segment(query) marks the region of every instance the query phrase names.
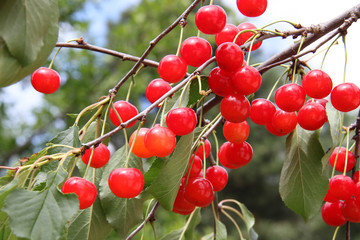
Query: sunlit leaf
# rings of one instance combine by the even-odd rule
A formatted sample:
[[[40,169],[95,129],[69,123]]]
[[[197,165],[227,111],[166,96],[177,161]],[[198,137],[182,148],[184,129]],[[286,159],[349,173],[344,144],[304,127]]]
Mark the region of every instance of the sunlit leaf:
[[[326,109],[328,120],[328,121],[330,128],[330,132],[333,144],[333,146],[337,146],[339,144],[341,136],[342,115],[342,114],[334,108],[330,102],[326,104]]]

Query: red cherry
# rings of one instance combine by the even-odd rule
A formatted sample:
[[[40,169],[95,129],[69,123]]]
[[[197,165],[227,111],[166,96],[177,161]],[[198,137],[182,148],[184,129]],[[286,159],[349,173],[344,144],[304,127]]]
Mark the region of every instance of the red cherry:
[[[345,199],[344,204],[342,210],[343,215],[346,220],[350,222],[359,223],[360,221],[360,202],[358,199],[354,198],[350,198],[346,200]]]
[[[353,179],[354,183],[360,182],[359,181],[359,170],[355,172],[353,176]]]
[[[287,134],[291,132],[296,128],[297,122],[297,117],[295,112],[286,112],[280,109],[278,109],[274,114],[272,118],[271,123],[273,127],[277,132]]]
[[[211,150],[211,145],[208,139],[207,138],[204,142],[205,148],[205,157],[204,159],[203,148],[201,144],[200,146],[195,154],[201,158],[203,160],[207,158],[210,154]]]
[[[327,97],[330,93],[332,89],[332,81],[328,74],[321,70],[315,69],[316,70],[312,70],[305,74],[302,81],[302,86],[305,92],[309,97],[319,99]]]
[[[293,112],[298,110],[304,105],[306,96],[305,92],[301,86],[297,84],[292,83],[288,83],[278,88],[275,94],[275,102],[279,108],[285,111],[289,112]]]
[[[244,142],[239,144],[231,143],[227,146],[226,154],[226,158],[229,164],[234,167],[237,168],[244,166],[248,164],[252,158],[253,152],[253,150],[250,144],[246,142]]]
[[[217,5],[207,5],[202,7],[196,12],[195,19],[195,23],[197,27],[202,33],[207,34],[215,34],[219,32],[223,29],[226,24],[226,19],[227,19],[225,10],[221,7]]]
[[[331,102],[335,109],[336,109],[342,112],[348,112],[353,110],[357,108],[360,104],[360,90],[358,86],[357,86],[353,83],[342,83],[338,85],[332,90],[330,98]]]
[[[355,199],[359,199],[360,201],[360,183],[358,182],[356,182],[356,184],[354,180],[355,185],[355,190],[354,195]]]
[[[203,167],[202,159],[198,156],[193,154],[190,158],[189,161],[187,172],[186,171],[185,176],[187,176],[190,169],[190,174],[189,176],[190,178],[195,177],[197,177],[200,173]]]
[[[136,137],[135,143],[134,141],[137,130],[132,133],[129,140],[129,144],[130,148],[134,143],[134,145],[132,148],[132,153],[136,156],[142,158],[149,158],[153,156],[153,155],[145,146],[145,137],[146,133],[150,130],[147,128],[140,128]]]
[[[163,57],[159,63],[158,70],[159,76],[164,80],[170,83],[176,83],[183,79],[185,76],[187,72],[187,65],[185,61],[181,58],[175,55],[165,55],[167,56]]]
[[[185,199],[196,206],[201,207],[205,207],[209,205],[210,205],[214,198],[214,193],[213,188],[211,183],[208,179],[202,178],[190,178],[185,188]]]
[[[312,99],[314,98],[307,100],[305,104],[312,102],[315,102],[321,104],[326,110],[326,105],[328,102],[328,100],[324,99]]]
[[[255,123],[261,125],[265,125],[272,121],[271,120],[273,115],[276,111],[276,109],[274,105],[271,101],[265,99],[259,98],[252,101],[250,109],[250,119]]]
[[[351,198],[354,194],[355,190],[355,184],[352,179],[348,176],[340,175],[336,175],[330,179],[329,186],[329,192],[334,196],[339,199],[344,200]]]
[[[227,141],[234,143],[241,143],[247,140],[247,137],[248,139],[250,129],[248,123],[245,121],[238,123],[234,123],[227,121],[226,121],[223,127],[223,134]]]
[[[250,114],[250,104],[247,98],[240,94],[232,94],[225,96],[222,100],[220,105],[220,109],[221,113],[225,120],[236,123],[237,122],[242,122],[246,120]]]
[[[90,164],[90,166],[94,168],[100,168],[106,165],[108,162],[110,158],[110,152],[106,145],[105,145],[101,143],[95,148]],[[93,150],[93,147],[90,148],[85,150],[84,155],[81,156],[82,161],[87,165],[90,159],[91,154]]]
[[[243,64],[244,59],[244,55],[240,47],[236,43],[230,42],[224,42],[217,48],[215,54],[217,63],[220,68],[225,71],[232,72],[236,70],[242,66]]]
[[[71,193],[75,193],[78,197],[79,203],[79,207],[80,209],[84,209],[89,207],[95,202],[97,194],[97,190],[94,184],[91,182],[85,179],[78,177],[72,177],[68,179],[64,182],[64,183],[61,190],[63,194]]]
[[[172,89],[172,88],[169,83],[165,81],[162,79],[158,78],[151,81],[148,85],[145,92],[146,97],[150,103],[153,103],[161,97],[166,93]]]
[[[232,85],[237,93],[244,95],[249,95],[256,92],[259,88],[261,84],[261,76],[260,74],[254,67],[250,66],[244,66],[240,68],[233,74],[231,81]]]
[[[284,136],[288,134],[289,133],[280,132],[274,128],[271,122],[267,124],[266,123],[266,128],[268,131],[270,133],[276,136]]]
[[[327,121],[327,117],[325,108],[320,104],[315,102],[310,102],[301,107],[298,113],[297,117],[299,125],[304,129],[309,130],[316,130],[322,127],[325,122]]]
[[[328,189],[327,193],[324,198],[324,201],[329,202],[336,202],[340,200],[340,199],[337,198],[329,192],[329,191]]]
[[[143,189],[144,185],[144,179],[143,175],[139,169],[135,168],[118,168],[113,170],[110,174],[108,179],[108,183],[109,187],[113,194],[114,194],[118,197],[123,198],[133,198],[139,195]]]
[[[172,211],[183,215],[187,215],[191,213],[195,208],[195,205],[186,200],[184,195],[185,193],[185,187],[181,185],[178,192],[176,197],[175,200]]]
[[[42,93],[46,94],[50,94],[55,92],[60,86],[61,80],[60,81],[60,76],[55,70],[43,67],[41,67],[36,70],[35,70],[31,76],[31,83],[35,90]]]
[[[255,35],[253,32],[249,31],[247,32],[241,33],[238,38],[241,46],[242,45],[245,44],[248,40],[249,39]],[[257,28],[254,24],[247,22],[245,22],[238,25],[237,29],[238,28],[240,32],[246,30],[258,29]],[[262,41],[259,42],[252,45],[252,51],[256,50],[262,45]],[[250,46],[247,50],[248,51],[250,50]],[[249,40],[249,42],[251,41],[253,40]]]
[[[343,214],[342,210],[344,203],[340,201],[335,201],[337,202],[325,202],[322,208],[321,214],[322,212],[322,217],[325,223],[331,226],[338,227],[336,226],[340,226],[346,223],[346,220]]]
[[[216,166],[210,166],[210,167],[206,169],[206,179],[208,179],[211,183],[215,192],[220,191],[226,186],[228,179],[228,174],[226,170],[223,167],[214,165]]]
[[[124,122],[125,122],[136,116],[138,113],[138,111],[136,107],[130,103],[125,101],[119,100],[121,101],[118,101],[113,104],[115,109],[116,109],[116,112],[112,109],[114,108],[110,108],[109,115],[111,121],[115,126],[119,126],[121,122],[120,121],[116,113],[117,112],[119,115],[123,123]],[[135,125],[136,121],[131,122],[126,128],[129,128]]]
[[[156,126],[152,128],[145,134],[145,138],[144,140],[145,146],[149,151],[151,153],[155,156],[160,157],[165,157],[171,154],[173,151],[176,145],[176,137],[174,133],[168,128],[160,126]]]
[[[267,0],[237,0],[237,6],[239,11],[244,15],[248,17],[257,17],[263,14],[265,11],[267,7]]]
[[[218,67],[215,67],[210,73],[208,77],[208,84],[213,93],[219,96],[225,96],[234,93],[231,83],[231,78],[232,74],[223,70]]]
[[[197,117],[195,111],[190,108],[184,107],[182,108],[176,108],[169,111],[166,117],[166,123],[167,127],[173,131],[175,135],[182,136],[182,135],[186,135],[190,133],[195,129],[197,122]]]
[[[233,42],[234,39],[239,32],[239,30],[235,25],[231,24],[226,24],[224,28],[218,33],[215,36],[215,42],[217,46],[218,46],[225,42]],[[236,41],[236,44],[241,45],[240,39],[239,37]]]
[[[335,169],[340,172],[343,172],[345,168],[346,156],[346,152],[348,152],[348,158],[347,163],[346,172],[350,171],[355,165],[356,161],[355,156],[349,151],[347,151],[345,147],[341,147],[339,151],[339,149],[337,146],[332,153],[329,159],[329,162],[332,167],[334,167],[335,161],[337,154],[338,154],[337,160],[336,161],[336,165]]]
[[[209,59],[211,58],[212,54],[212,48],[209,42],[206,40],[202,38],[198,37],[192,37],[188,38],[181,44],[180,51],[181,58],[189,65],[195,67],[199,67]]]

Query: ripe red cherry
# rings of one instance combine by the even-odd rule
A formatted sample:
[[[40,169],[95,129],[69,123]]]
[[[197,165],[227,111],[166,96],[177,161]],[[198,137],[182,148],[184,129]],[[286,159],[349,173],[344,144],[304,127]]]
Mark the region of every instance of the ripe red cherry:
[[[187,63],[181,58],[175,55],[165,55],[167,56],[163,57],[159,63],[158,70],[159,76],[164,80],[170,83],[176,83],[183,79],[187,72]]]
[[[221,113],[225,120],[232,122],[242,122],[246,120],[250,114],[250,104],[247,98],[240,94],[232,94],[225,96],[222,100],[220,105],[220,109]]]
[[[302,86],[305,92],[309,97],[319,99],[327,97],[331,92],[332,88],[332,81],[328,74],[321,70],[315,69],[316,70],[312,70],[305,74],[302,81]]]
[[[223,167],[214,165],[216,166],[210,166],[210,167],[206,169],[206,174],[205,172],[206,179],[208,179],[211,183],[215,192],[220,191],[226,186],[228,179],[228,174],[226,170]]]
[[[239,32],[239,30],[235,25],[231,24],[226,24],[224,28],[218,33],[215,36],[215,42],[217,46],[225,42],[233,42],[234,39]],[[237,38],[236,43],[236,44],[241,45],[240,38]]]
[[[324,99],[312,99],[314,98],[307,100],[305,104],[312,102],[315,102],[321,104],[326,110],[326,105],[328,102],[328,100]]]
[[[209,140],[207,138],[204,142],[205,148],[205,157],[204,159],[203,148],[201,144],[200,146],[195,154],[201,158],[203,160],[207,158],[210,154],[211,150],[211,145]]]
[[[353,179],[354,183],[358,183],[359,181],[359,170],[355,172],[353,176]]]
[[[217,48],[215,54],[217,63],[220,68],[225,71],[232,72],[236,70],[242,66],[243,64],[244,59],[244,55],[240,47],[236,43],[228,42],[224,42]]]
[[[60,86],[61,80],[60,81],[60,76],[55,70],[43,67],[41,67],[36,70],[35,70],[31,76],[31,83],[35,90],[42,93],[46,94],[50,94],[55,92]]]
[[[166,93],[172,89],[172,88],[169,83],[165,81],[162,79],[158,78],[151,81],[148,85],[145,92],[146,97],[150,103],[153,103],[161,97]]]
[[[191,213],[195,208],[196,206],[185,199],[185,195],[184,197],[185,191],[185,187],[182,185],[181,185],[178,192],[176,197],[175,200],[172,211],[183,215],[187,215]]]
[[[286,134],[291,132],[296,128],[297,122],[297,117],[295,112],[286,112],[280,109],[278,109],[274,114],[272,118],[271,123],[273,127],[277,132]]]
[[[110,189],[115,196],[122,198],[134,198],[140,194],[144,186],[144,179],[143,175],[139,169],[135,168],[117,168],[112,171],[109,176],[108,180],[108,184]]]
[[[118,101],[113,104],[115,109],[116,109],[116,112],[112,109],[114,108],[110,108],[109,115],[111,121],[115,126],[119,126],[121,122],[120,121],[116,113],[117,112],[119,115],[123,123],[124,122],[125,122],[136,116],[138,113],[138,111],[136,107],[130,103],[122,100],[121,100],[119,101]],[[136,121],[131,122],[126,128],[129,128],[135,125]]]
[[[63,194],[71,193],[75,193],[78,197],[79,203],[79,207],[80,209],[84,209],[89,207],[95,202],[97,194],[97,190],[94,184],[91,182],[85,179],[78,177],[72,177],[68,179],[64,182],[64,183],[61,190]]]
[[[285,111],[290,112],[296,111],[298,110],[304,105],[306,96],[305,92],[301,86],[297,84],[291,83],[284,85],[277,89],[277,90],[275,94],[275,102],[279,108]]]
[[[145,138],[144,140],[145,146],[149,151],[149,152],[155,156],[160,157],[165,157],[171,154],[173,151],[176,145],[176,137],[174,133],[168,128],[160,126],[156,126],[152,128],[145,134]]]
[[[250,144],[246,142],[244,142],[239,144],[231,143],[227,146],[226,154],[226,158],[228,162],[231,166],[234,166],[231,168],[238,168],[244,166],[248,164],[252,158],[253,152],[253,150]]]
[[[169,111],[166,117],[166,124],[168,128],[172,130],[174,134],[179,136],[186,135],[190,133],[195,129],[197,122],[197,117],[195,111],[192,109],[187,107],[183,107],[181,108],[176,108]]]
[[[231,80],[232,74],[223,70],[218,67],[215,67],[210,73],[208,77],[208,84],[213,93],[219,96],[225,96],[234,93],[231,83]]]
[[[209,59],[211,58],[212,54],[212,48],[209,42],[206,40],[202,38],[198,37],[192,37],[188,38],[181,44],[180,51],[181,58],[189,65],[195,67],[199,67]]]
[[[202,33],[207,34],[215,34],[219,32],[223,29],[226,24],[226,19],[227,19],[225,10],[221,7],[217,5],[207,5],[202,7],[197,11],[197,12],[195,16],[195,23],[197,27]]]
[[[360,222],[360,202],[358,199],[354,198],[350,198],[346,200],[345,199],[344,204],[342,210],[343,215],[346,220],[351,222],[358,223]]]
[[[354,195],[355,191],[355,184],[353,180],[348,176],[340,175],[336,175],[330,179],[329,186],[329,192],[334,196],[339,199],[344,200],[351,198]]]
[[[100,168],[106,165],[108,162],[110,158],[110,152],[106,145],[105,145],[101,143],[95,148],[90,164],[90,166],[94,168]],[[93,147],[89,148],[90,149],[85,150],[84,155],[81,156],[82,161],[86,164],[89,162],[91,154],[93,150]]]
[[[203,167],[202,159],[198,156],[193,154],[190,158],[189,161],[187,172],[186,171],[185,176],[187,176],[190,170],[189,178],[195,177],[197,177],[200,173]]]
[[[147,128],[140,128],[136,137],[135,143],[134,141],[137,130],[133,132],[129,140],[129,144],[130,148],[134,143],[134,145],[132,148],[132,153],[136,156],[142,158],[149,158],[153,156],[153,155],[145,146],[145,141],[144,141],[146,133],[150,130]]]
[[[245,44],[248,40],[249,39],[255,35],[253,32],[249,31],[250,32],[245,32],[240,34],[238,38],[241,46],[242,45]],[[254,24],[248,22],[244,22],[237,26],[240,32],[246,30],[258,29],[257,28]],[[262,45],[262,41],[259,42],[252,45],[252,51],[256,50]],[[246,50],[248,51],[251,49],[249,48]],[[249,40],[249,42],[251,41],[253,40]]]
[[[210,205],[214,198],[214,194],[213,187],[211,183],[208,179],[202,178],[190,178],[185,188],[185,199],[196,206],[201,207],[205,207],[209,205]]]
[[[338,85],[332,90],[330,98],[331,102],[335,109],[336,109],[342,112],[348,112],[353,110],[357,108],[360,104],[360,90],[358,86],[357,86],[353,83],[342,83]]]
[[[261,76],[260,74],[254,67],[246,65],[238,69],[233,75],[231,81],[232,85],[237,93],[244,95],[249,95],[256,92],[259,88],[261,84]]]
[[[266,128],[268,131],[270,133],[276,136],[284,136],[288,134],[289,133],[280,132],[274,128],[271,122],[267,124],[266,123]]]
[[[267,7],[267,0],[237,0],[237,6],[239,11],[244,15],[248,17],[257,17],[263,14],[265,11]]]
[[[241,143],[247,140],[247,137],[248,139],[250,129],[248,123],[245,121],[238,123],[234,123],[227,121],[226,121],[223,127],[223,134],[227,141],[234,143]]]
[[[346,172],[350,171],[355,165],[356,161],[355,156],[349,151],[347,151],[345,147],[341,147],[339,151],[339,149],[340,148],[336,147],[331,155],[329,159],[329,162],[332,167],[334,167],[335,163],[336,155],[338,154],[337,160],[336,161],[336,165],[335,169],[340,172],[343,172],[345,168],[346,156],[346,152],[348,152],[348,158],[347,163]]]
[[[345,218],[342,211],[344,203],[343,202],[338,200],[339,201],[333,202],[325,202],[322,208],[321,214],[322,212],[322,217],[325,223],[331,226],[338,227],[336,226],[340,226],[346,223],[347,220]]]
[[[323,124],[327,121],[327,117],[325,108],[320,104],[315,102],[310,102],[301,107],[297,114],[298,123],[303,129],[310,130],[316,130],[323,126]]]
[[[276,111],[275,105],[270,101],[266,99],[260,98],[259,98],[252,101],[250,109],[250,119],[255,123],[261,125],[265,125],[272,121],[271,120],[273,115]]]

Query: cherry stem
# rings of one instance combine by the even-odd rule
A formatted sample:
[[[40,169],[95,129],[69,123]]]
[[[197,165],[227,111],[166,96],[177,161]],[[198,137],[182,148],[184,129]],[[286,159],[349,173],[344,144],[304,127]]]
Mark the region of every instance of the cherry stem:
[[[339,39],[341,35],[338,35],[332,42],[329,47],[327,47],[326,51],[323,58],[320,69],[321,71],[323,68],[323,67],[326,57],[332,46],[335,46],[333,45],[338,44],[338,39]]]
[[[105,132],[107,119],[110,108],[112,106],[114,98],[110,98],[110,100],[105,111],[103,122],[102,131],[101,129],[101,134],[100,136],[104,135]]]
[[[135,144],[136,139],[140,129],[143,125],[144,122],[142,120],[139,124],[138,129],[137,127],[136,133],[133,140],[131,145],[130,148],[129,152],[128,152],[125,164],[125,168],[129,168],[128,167],[130,156],[132,152],[132,150]]]
[[[83,176],[83,177],[85,180],[88,173],[88,171],[90,167],[90,165],[92,161],[93,156],[95,149],[95,145],[92,149],[88,164],[87,165],[85,172]]]
[[[293,71],[292,79],[292,83],[295,83],[295,78],[298,59],[296,58],[294,62]],[[298,48],[297,54],[299,54],[302,49],[302,46],[305,40],[305,36],[302,36],[299,47]]]
[[[268,27],[277,23],[288,23],[293,26],[293,27],[298,29],[302,27],[301,26],[300,24],[297,24],[287,20],[280,20],[273,22],[266,25],[260,28],[262,29]]]
[[[61,49],[61,47],[59,47],[55,53],[52,59],[48,68],[51,69],[52,69],[53,65],[54,62],[57,55]],[[81,37],[80,39],[73,39],[66,42],[67,43],[74,41],[79,42],[77,41],[82,41]]]
[[[180,34],[178,46],[176,54],[176,56],[179,56],[180,52],[180,50],[183,38],[184,26],[182,25],[180,25]]]
[[[267,97],[267,101],[268,100],[270,99],[272,95],[275,90],[276,87],[280,81],[290,69],[288,66],[287,69],[282,73],[273,86],[269,93]]]
[[[348,157],[349,145],[350,137],[349,128],[346,128],[346,148],[345,161],[345,165],[343,173],[344,177],[346,174],[347,167],[348,161]]]
[[[341,146],[342,146],[344,139],[345,141],[346,134],[341,140],[339,144],[337,153],[335,158],[334,165],[333,170],[332,168],[332,173],[331,178],[334,177],[335,173],[335,169],[337,162],[338,157],[340,150]]]
[[[241,231],[237,223],[233,217],[228,213],[224,210],[227,209],[228,211],[230,207],[226,206],[223,206],[220,208],[221,212],[222,213],[233,223],[237,230],[239,234],[241,240],[245,240],[244,239],[242,235]]]
[[[219,165],[219,156],[218,158],[219,145],[217,137],[215,133],[215,131],[212,132],[214,138],[216,150],[216,165]]]
[[[346,75],[347,65],[348,59],[347,48],[346,39],[346,35],[342,35],[342,39],[344,44],[344,53],[345,57],[344,55],[345,59],[344,66],[343,83],[347,82],[346,81]]]
[[[332,240],[335,240],[339,229],[340,229],[340,226],[336,227],[336,228],[333,235]]]
[[[197,206],[193,212],[192,212],[187,220],[186,224],[184,225],[183,230],[181,233],[180,238],[179,236],[179,240],[183,239],[183,238],[188,227],[193,217],[195,212],[196,212],[198,208]]]
[[[124,133],[125,144],[126,154],[128,154],[128,149],[129,147],[127,135],[126,128],[122,128],[122,129]],[[120,127],[123,122],[113,103],[111,103],[111,106],[116,115],[119,120],[121,124],[120,123]],[[99,139],[98,137],[97,139]]]
[[[179,102],[178,106],[179,106],[180,109],[182,106],[182,99],[184,95],[185,92],[191,83],[191,80],[187,82],[182,91],[178,100]]]

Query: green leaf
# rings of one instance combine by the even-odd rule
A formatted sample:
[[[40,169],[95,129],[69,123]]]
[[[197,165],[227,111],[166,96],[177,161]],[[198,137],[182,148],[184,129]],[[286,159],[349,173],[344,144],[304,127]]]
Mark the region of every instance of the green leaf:
[[[220,220],[216,219],[216,239],[219,240],[227,240],[227,232],[226,227]]]
[[[330,128],[330,132],[333,144],[333,146],[337,146],[340,142],[341,136],[342,116],[342,114],[334,108],[330,102],[329,101],[326,105],[326,109],[328,120],[328,121]]]
[[[0,4],[0,87],[4,87],[14,83],[20,80],[31,73],[45,62],[55,45],[58,37],[58,22],[59,16],[57,0],[38,0],[34,1],[14,0],[3,0]]]
[[[156,158],[154,162],[152,164],[148,171],[144,174],[145,186],[146,187],[150,186],[152,182],[156,179],[161,171],[161,170],[165,164],[166,160],[165,159],[157,158]]]
[[[113,170],[116,168],[121,168],[125,167],[126,159],[126,149],[124,145],[123,147],[116,151],[110,159],[108,165],[105,165],[100,184],[99,194],[102,206],[107,220],[120,236],[123,239],[133,227],[142,221],[143,214],[142,213],[142,207],[144,199],[139,197],[130,199],[120,198],[114,195],[111,191],[108,185],[108,179],[111,172]],[[132,154],[131,154],[129,162],[129,167],[137,168],[142,171],[142,160]]]
[[[198,100],[199,100],[203,97],[199,92],[199,82],[197,79],[193,79],[190,85],[189,99],[188,104],[189,108],[190,107],[196,104]],[[208,78],[206,77],[201,77],[201,90],[205,91],[209,88],[208,85]]]
[[[84,143],[94,140],[96,135],[97,127],[97,122],[95,121],[91,123],[86,132],[82,140],[83,144]],[[110,130],[109,124],[106,123],[105,128],[105,133],[109,132]],[[101,142],[106,145],[109,143],[110,139],[111,138],[107,138],[104,142]],[[101,126],[99,127],[101,128],[103,123],[103,121],[100,121]],[[99,130],[101,131],[101,129]]]
[[[174,94],[170,100],[166,103],[165,109],[165,113],[166,113],[175,108],[183,107],[187,107],[189,99],[189,91],[190,93],[188,86],[185,90],[181,100],[181,105],[180,102],[180,97],[181,95],[183,90],[180,90],[175,93]]]
[[[11,192],[5,200],[5,204],[2,210],[7,213],[10,219],[10,226],[14,234],[19,237],[42,240],[57,239],[63,239],[65,232],[65,228],[66,222],[79,210],[79,203],[76,194],[62,194],[58,188],[67,176],[67,173],[60,167],[58,172],[49,172],[47,176],[47,188],[40,192],[28,191],[24,189],[17,189]]]
[[[164,208],[170,211],[172,210],[175,199],[183,176],[187,167],[191,152],[191,148],[193,143],[194,132],[189,134],[181,137],[175,148],[173,153],[169,160],[167,161],[156,179],[152,183],[149,187],[148,190],[160,203]]]
[[[74,125],[69,128],[59,133],[51,140],[50,139],[50,143],[55,144],[59,144],[78,148],[79,146],[80,148],[81,144],[79,137],[79,130],[78,126]],[[58,153],[62,152],[65,153],[69,151],[70,149],[66,147],[57,147],[49,150],[49,154]]]
[[[1,211],[0,214],[0,239],[16,239],[16,237],[12,232],[9,226],[9,219],[8,215],[4,212]],[[14,180],[0,189],[0,209],[4,206],[4,202],[6,198],[12,191],[16,189],[17,185],[17,179]]]
[[[317,213],[321,205],[327,190],[328,180],[322,173],[321,157],[322,159],[324,152],[318,138],[318,133],[304,130],[298,126],[288,137],[286,141],[286,158],[281,172],[280,181],[280,195],[287,206],[296,213],[303,217],[306,222],[309,219]]]

